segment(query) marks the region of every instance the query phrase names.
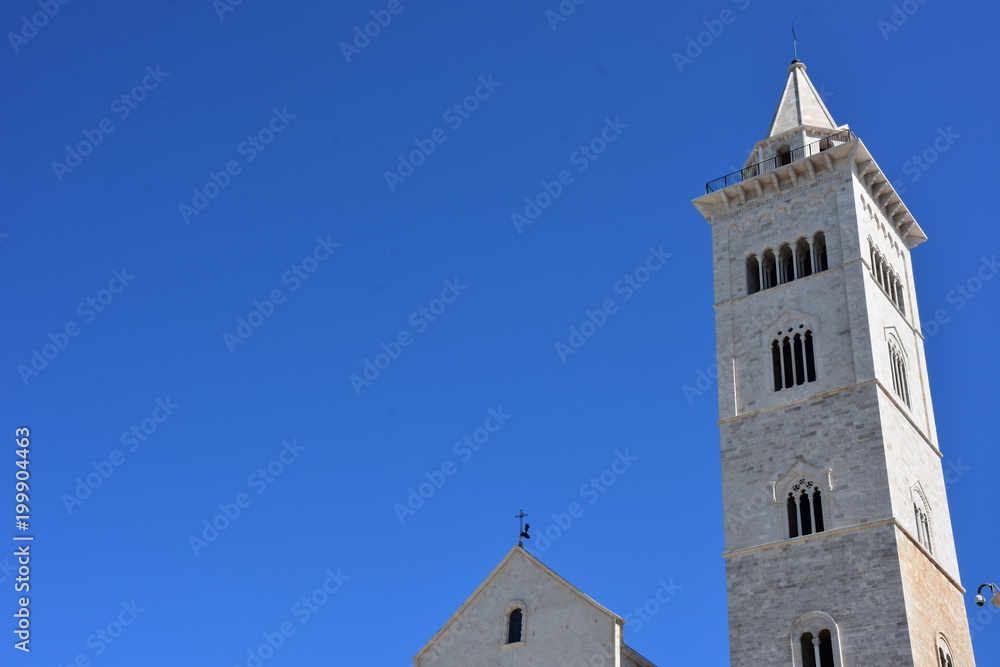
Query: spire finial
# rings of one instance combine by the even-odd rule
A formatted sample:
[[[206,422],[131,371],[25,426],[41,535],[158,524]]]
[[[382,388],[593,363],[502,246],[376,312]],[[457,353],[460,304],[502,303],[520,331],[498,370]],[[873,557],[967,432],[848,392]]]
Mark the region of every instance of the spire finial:
[[[522,508],[519,514],[514,517],[519,519],[520,525],[519,539],[518,546],[523,548],[523,539],[530,539],[528,532],[530,528],[530,524],[524,524],[524,518],[529,514],[524,513]]]
[[[791,31],[792,29],[793,43],[793,53],[794,61],[798,61],[797,50],[797,39],[794,26],[794,22],[793,21]]]

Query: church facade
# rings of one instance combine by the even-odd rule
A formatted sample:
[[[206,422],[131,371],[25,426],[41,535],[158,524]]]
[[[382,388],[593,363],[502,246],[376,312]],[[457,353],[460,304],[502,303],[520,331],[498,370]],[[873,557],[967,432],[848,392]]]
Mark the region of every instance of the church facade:
[[[520,546],[515,546],[442,628],[413,659],[414,667],[445,667],[534,665],[550,667],[656,667],[622,642],[624,620],[606,609],[578,590]]]
[[[766,137],[757,143],[744,169],[706,184],[706,194],[692,202],[711,225],[715,303],[726,571],[732,667],[971,667],[974,663],[930,394],[909,251],[927,238],[861,140],[845,125],[837,125],[807,76],[805,65],[796,60],[789,66],[786,84]],[[415,667],[538,665],[614,667],[655,667],[622,641],[624,620],[590,599],[518,545],[414,658]]]

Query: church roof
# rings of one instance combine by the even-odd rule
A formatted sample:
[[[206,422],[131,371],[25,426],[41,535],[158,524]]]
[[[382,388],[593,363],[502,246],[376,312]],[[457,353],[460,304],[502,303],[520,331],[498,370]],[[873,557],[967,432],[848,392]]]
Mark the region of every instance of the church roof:
[[[428,650],[463,614],[490,586],[500,573],[511,566],[512,561],[519,560],[539,569],[542,573],[566,588],[575,596],[584,601],[615,623],[624,624],[624,619],[602,606],[570,583],[535,557],[522,547],[514,546],[494,569],[442,627],[415,656],[415,660]]]
[[[800,61],[794,60],[788,69],[788,78],[768,132],[768,138],[773,137],[799,126],[804,125],[827,129],[839,129],[806,73],[806,65]]]

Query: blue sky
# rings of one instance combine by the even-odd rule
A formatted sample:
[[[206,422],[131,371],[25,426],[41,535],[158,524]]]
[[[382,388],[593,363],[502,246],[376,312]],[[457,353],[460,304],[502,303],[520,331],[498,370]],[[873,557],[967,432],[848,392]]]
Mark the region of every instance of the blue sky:
[[[927,356],[963,582],[968,589],[1000,578],[993,507],[1000,459],[995,425],[999,280],[976,280],[997,254],[992,182],[997,145],[996,4],[965,2],[769,2],[585,2],[563,17],[557,1],[490,3],[385,1],[95,3],[15,0],[0,12],[8,46],[2,58],[6,213],[1,220],[3,428],[31,428],[32,653],[23,656],[6,630],[3,665],[245,665],[267,636],[290,630],[266,665],[406,664],[516,542],[518,509],[541,532],[577,501],[585,510],[549,544],[533,540],[534,553],[597,601],[629,619],[626,640],[657,664],[728,664],[709,227],[690,203],[709,180],[737,169],[767,129],[792,57],[789,25],[796,23],[800,55],[835,119],[861,136],[931,239],[913,253],[918,300],[927,338]],[[1000,610],[976,612],[968,594],[979,664],[1000,651]],[[641,625],[629,614],[655,596],[663,581],[678,586],[672,599]],[[587,320],[601,323],[579,349],[558,348]],[[0,610],[16,611],[13,575],[4,569]],[[2,493],[14,494],[15,452],[9,451]],[[366,40],[356,34],[372,19],[385,23]],[[601,136],[602,153],[579,150]],[[647,281],[627,280],[645,265]]]

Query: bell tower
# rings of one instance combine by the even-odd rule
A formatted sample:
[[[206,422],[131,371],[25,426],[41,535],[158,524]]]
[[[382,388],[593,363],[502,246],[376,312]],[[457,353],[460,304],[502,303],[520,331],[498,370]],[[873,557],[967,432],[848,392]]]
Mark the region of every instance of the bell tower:
[[[927,237],[862,142],[846,125],[837,125],[807,75],[804,63],[794,60],[766,137],[757,143],[744,169],[709,182],[704,195],[693,202],[712,227],[725,547],[732,666],[854,667],[863,666],[963,667],[974,665],[930,394],[910,254]]]

